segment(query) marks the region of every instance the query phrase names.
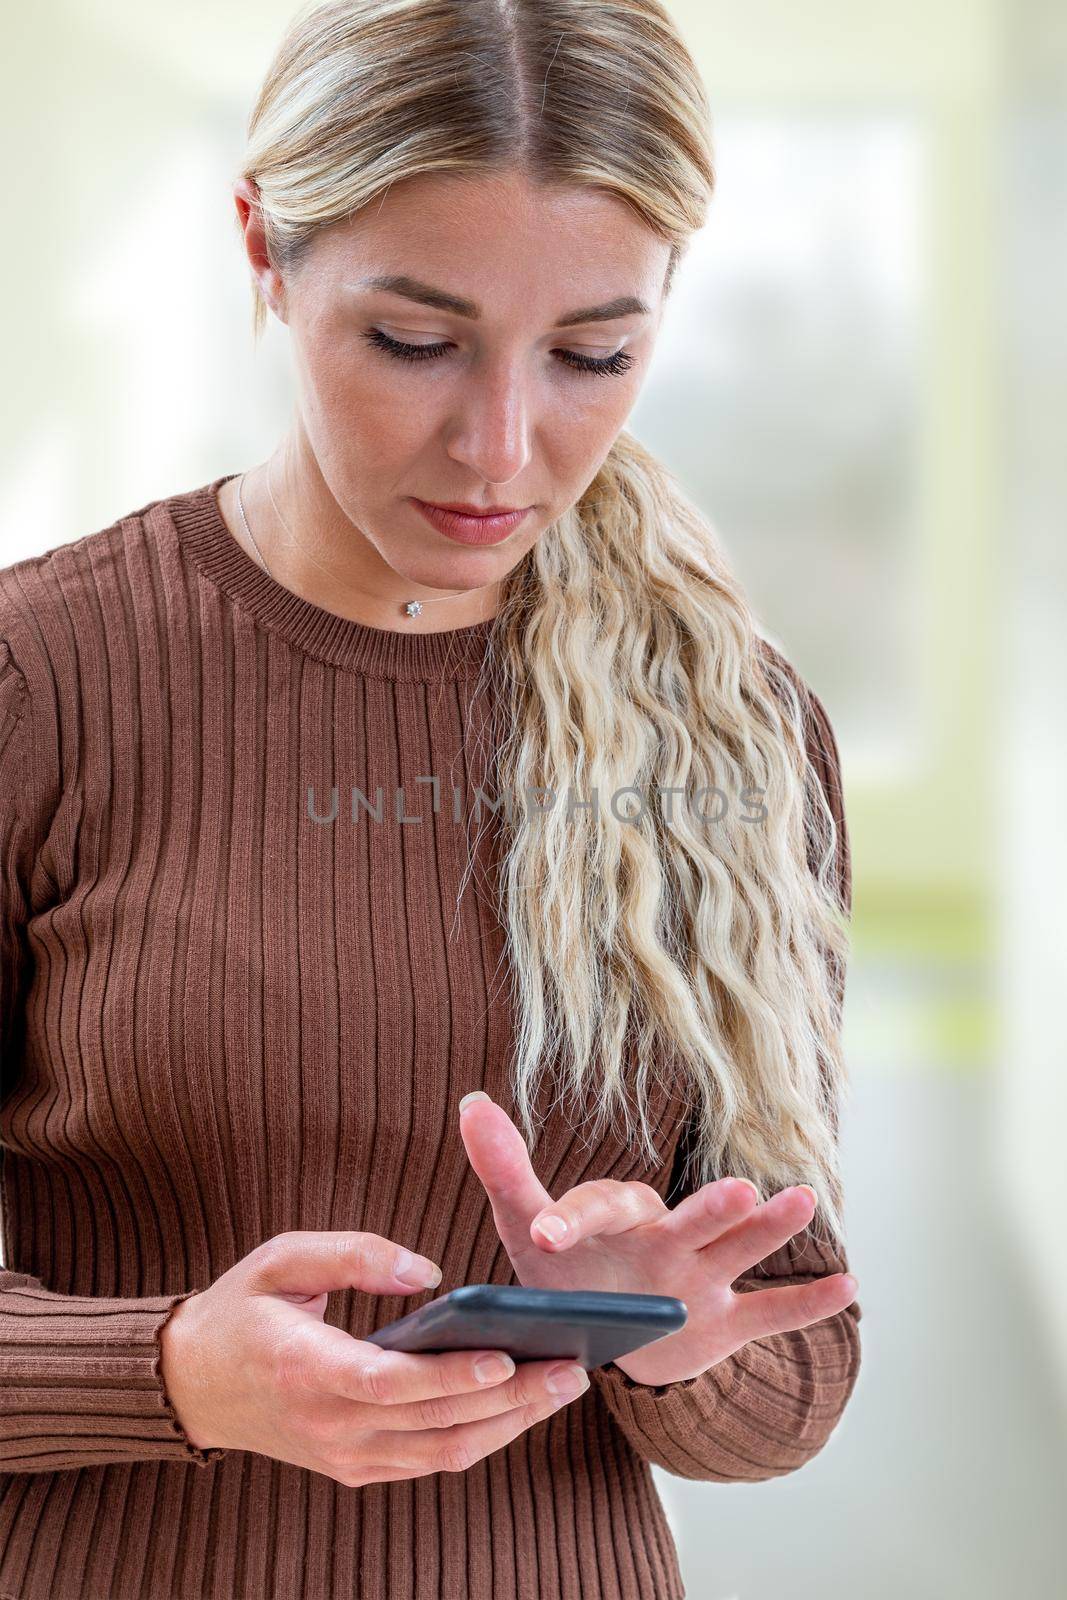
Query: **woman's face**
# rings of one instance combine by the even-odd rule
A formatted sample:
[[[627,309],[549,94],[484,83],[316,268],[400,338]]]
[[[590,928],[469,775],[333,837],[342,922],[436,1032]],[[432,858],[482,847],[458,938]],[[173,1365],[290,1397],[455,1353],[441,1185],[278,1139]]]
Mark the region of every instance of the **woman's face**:
[[[658,329],[670,249],[623,202],[589,189],[545,190],[516,174],[473,177],[433,174],[396,185],[355,218],[321,232],[303,261],[284,281],[269,271],[259,279],[292,336],[304,430],[325,484],[341,510],[395,572],[410,580],[451,590],[475,589],[501,579],[593,479],[636,400]],[[426,520],[412,501],[533,509],[501,542],[474,546],[455,541]],[[581,361],[607,363],[598,370],[578,370]],[[391,288],[372,280],[401,279]]]

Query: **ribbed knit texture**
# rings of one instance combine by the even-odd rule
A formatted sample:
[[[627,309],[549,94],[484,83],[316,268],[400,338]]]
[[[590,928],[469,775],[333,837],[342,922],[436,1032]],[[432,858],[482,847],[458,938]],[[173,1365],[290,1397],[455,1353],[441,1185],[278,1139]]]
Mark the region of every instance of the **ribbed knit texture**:
[[[326,1319],[358,1338],[462,1283],[516,1281],[458,1131],[459,1097],[482,1087],[515,1117],[505,941],[492,905],[497,829],[468,827],[478,785],[494,793],[480,756],[487,704],[478,677],[491,623],[427,635],[375,629],[328,613],[270,579],[231,537],[217,506],[222,477],[0,573],[0,1125],[5,1270],[0,1271],[0,1597],[45,1600],[674,1600],[686,1592],[649,1464],[705,1482],[766,1479],[802,1467],[828,1440],[859,1369],[858,1304],[809,1328],[752,1342],[696,1379],[653,1389],[601,1367],[582,1397],[469,1469],[355,1488],[253,1452],[193,1449],[161,1385],[158,1334],[171,1310],[277,1232],[366,1229],[440,1262],[443,1284],[411,1297],[331,1293]],[[669,1084],[654,1099],[658,1160],[651,1167],[619,1138],[587,1150],[572,1108],[554,1107],[546,1075],[533,1163],[553,1195],[594,1177],[647,1181],[674,1204],[685,1116]],[[850,875],[836,742],[822,706],[812,694],[809,747],[839,822],[842,903],[850,906]],[[806,1237],[767,1257],[757,1277],[798,1281],[847,1266]],[[353,788],[374,804],[381,788],[382,821],[349,806]],[[477,835],[476,872],[463,882],[469,842]]]

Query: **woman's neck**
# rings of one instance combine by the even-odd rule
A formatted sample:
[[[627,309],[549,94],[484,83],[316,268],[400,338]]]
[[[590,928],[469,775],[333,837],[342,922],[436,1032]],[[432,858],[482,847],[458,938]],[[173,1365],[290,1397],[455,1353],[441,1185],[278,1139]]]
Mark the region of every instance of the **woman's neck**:
[[[224,483],[218,493],[219,510],[234,541],[278,583],[300,597],[332,613],[374,627],[414,633],[460,628],[494,616],[500,607],[500,583],[454,595],[403,579],[385,564],[376,549],[345,519],[343,529],[320,525],[309,532],[292,513],[293,496],[282,488],[281,460],[278,454]],[[405,606],[413,600],[422,602],[421,613],[406,615]]]

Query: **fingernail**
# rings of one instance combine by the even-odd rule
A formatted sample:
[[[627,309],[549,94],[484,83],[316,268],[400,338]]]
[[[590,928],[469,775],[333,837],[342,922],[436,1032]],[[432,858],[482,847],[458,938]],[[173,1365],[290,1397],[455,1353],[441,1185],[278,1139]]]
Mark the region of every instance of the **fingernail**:
[[[466,1106],[473,1101],[478,1100],[488,1100],[491,1098],[484,1092],[479,1090],[470,1092],[463,1096],[459,1103],[459,1112],[461,1113]]]
[[[750,1188],[758,1200],[759,1192],[757,1185],[751,1180],[746,1178],[735,1178],[733,1181],[745,1184]]]
[[[516,1371],[514,1362],[510,1357],[502,1356],[500,1357],[484,1357],[475,1363],[474,1371],[479,1381],[486,1384],[500,1381],[511,1376]]]
[[[398,1254],[394,1267],[394,1274],[397,1279],[409,1286],[430,1288],[435,1287],[442,1281],[442,1273],[439,1267],[424,1261],[419,1261],[410,1251],[404,1250]]]
[[[817,1206],[817,1197],[816,1193],[812,1187],[807,1185],[798,1185],[798,1189],[809,1196],[813,1204]]]
[[[581,1393],[590,1385],[587,1371],[576,1364],[553,1369],[545,1379],[546,1387],[553,1394],[571,1396]]]
[[[857,1281],[851,1274],[846,1274],[841,1281],[843,1289],[851,1296],[853,1297],[858,1286]]]
[[[567,1224],[563,1219],[557,1216],[549,1216],[538,1220],[534,1227],[540,1232],[552,1243],[560,1243],[567,1233]]]

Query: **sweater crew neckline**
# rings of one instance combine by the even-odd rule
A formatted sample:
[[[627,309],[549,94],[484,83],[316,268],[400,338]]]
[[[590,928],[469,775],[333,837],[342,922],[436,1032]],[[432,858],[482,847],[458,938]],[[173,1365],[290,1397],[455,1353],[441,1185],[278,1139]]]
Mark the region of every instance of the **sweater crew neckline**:
[[[265,625],[308,654],[330,664],[365,675],[397,680],[440,681],[476,676],[484,663],[494,618],[483,619],[471,625],[434,632],[415,633],[377,627],[338,615],[293,592],[268,574],[235,540],[223,517],[217,496],[222,485],[239,474],[229,473],[164,502],[183,552],[226,594]]]

